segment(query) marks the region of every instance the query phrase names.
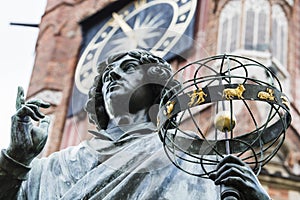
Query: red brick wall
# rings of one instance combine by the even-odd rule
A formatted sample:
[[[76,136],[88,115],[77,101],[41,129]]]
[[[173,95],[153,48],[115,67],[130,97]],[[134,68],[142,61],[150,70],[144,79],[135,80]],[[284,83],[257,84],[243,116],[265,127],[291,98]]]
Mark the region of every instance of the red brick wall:
[[[73,78],[75,69],[78,59],[78,53],[80,48],[81,38],[81,31],[79,23],[80,21],[93,14],[114,0],[101,1],[87,0],[57,0],[48,2],[45,13],[42,18],[40,25],[40,31],[36,48],[36,58],[28,91],[27,93],[29,98],[33,97],[46,90],[61,92],[62,96],[61,100],[57,105],[53,105],[49,112],[55,117],[52,126],[52,130],[47,143],[44,154],[48,155],[53,152],[59,150],[67,112],[69,100],[73,85]]]

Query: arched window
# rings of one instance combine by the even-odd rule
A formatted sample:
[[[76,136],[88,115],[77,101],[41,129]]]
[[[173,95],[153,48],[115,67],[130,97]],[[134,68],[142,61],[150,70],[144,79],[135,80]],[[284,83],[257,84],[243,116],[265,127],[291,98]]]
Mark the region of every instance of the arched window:
[[[242,7],[241,6],[241,1],[234,0],[236,1],[231,1],[225,6],[220,15],[219,32],[219,39],[218,52],[220,53],[231,52],[238,48],[238,40],[240,36],[240,19]]]
[[[255,54],[259,54],[262,52],[270,53],[276,62],[286,67],[287,57],[288,25],[286,16],[281,6],[277,4],[271,6],[270,0],[243,0],[245,1],[232,0],[225,5],[220,14],[219,23],[218,48],[218,53],[230,53],[236,50],[241,50],[255,52]]]
[[[243,33],[244,39],[243,37],[244,44],[243,42],[244,49],[249,50],[265,51],[268,50],[269,36],[269,23],[270,9],[270,5],[267,0],[248,0],[246,1],[245,2],[245,11],[244,15],[245,21],[243,30],[244,34]]]
[[[273,5],[272,8],[272,22],[271,43],[271,52],[274,58],[275,58],[281,63],[285,66],[286,65],[287,53],[287,42],[288,28],[287,19],[282,9],[279,5]]]

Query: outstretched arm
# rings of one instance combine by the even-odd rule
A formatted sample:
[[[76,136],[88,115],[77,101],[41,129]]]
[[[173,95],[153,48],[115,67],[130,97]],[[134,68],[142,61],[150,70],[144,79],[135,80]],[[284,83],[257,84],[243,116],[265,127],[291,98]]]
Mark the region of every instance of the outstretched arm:
[[[23,180],[26,180],[26,176],[30,169],[29,165],[34,158],[41,152],[46,142],[48,129],[50,121],[44,114],[40,112],[39,108],[47,108],[51,105],[40,100],[32,100],[25,103],[23,88],[19,87],[16,102],[16,114],[12,116],[11,121],[12,122],[11,129],[11,141],[6,151],[4,148],[0,154],[0,199],[15,199],[20,186]],[[34,126],[31,120],[39,121],[39,126]]]
[[[269,200],[271,199],[265,190],[264,190],[256,176],[250,167],[238,158],[230,155],[221,160],[217,166],[216,171],[209,176],[214,181],[216,185],[223,185],[229,187],[231,187],[236,190],[240,193],[244,200]]]

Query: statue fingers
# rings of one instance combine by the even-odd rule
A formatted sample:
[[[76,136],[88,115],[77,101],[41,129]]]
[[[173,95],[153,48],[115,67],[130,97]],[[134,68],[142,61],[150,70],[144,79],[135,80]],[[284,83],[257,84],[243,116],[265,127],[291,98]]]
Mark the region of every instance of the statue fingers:
[[[27,106],[23,106],[19,109],[18,110],[16,114],[16,116],[23,119],[24,118],[28,116],[32,118],[33,120],[38,121],[39,121],[40,118],[38,117],[34,111],[35,110],[33,110],[29,107]]]
[[[218,185],[222,183],[222,181],[230,177],[233,177],[243,179],[241,180],[246,181],[246,177],[245,179],[243,172],[239,170],[236,168],[228,168],[228,169],[224,171],[223,170],[221,174],[220,172],[215,180],[215,184]]]
[[[232,155],[227,155],[229,156],[224,157],[219,163],[217,166],[217,169],[224,165],[224,164],[229,163],[234,163],[241,166],[247,166],[242,160],[237,157]]]
[[[37,117],[42,118],[43,118],[46,116],[40,111],[38,106],[33,104],[26,104],[27,107],[31,108],[31,110],[33,110]]]
[[[20,86],[18,86],[18,90],[16,100],[16,110],[19,110],[22,106],[23,105],[25,104],[24,91],[22,87]]]
[[[44,100],[38,99],[32,99],[28,101],[27,100],[26,105],[28,105],[32,104],[42,108],[49,108],[51,104],[47,102],[42,101]]]
[[[237,174],[237,171],[238,173],[243,175],[246,171],[246,167],[244,166],[239,165],[234,163],[221,163],[224,165],[219,165],[215,171],[209,175],[209,178],[215,181],[221,176],[225,173],[225,174],[230,172],[233,173]]]

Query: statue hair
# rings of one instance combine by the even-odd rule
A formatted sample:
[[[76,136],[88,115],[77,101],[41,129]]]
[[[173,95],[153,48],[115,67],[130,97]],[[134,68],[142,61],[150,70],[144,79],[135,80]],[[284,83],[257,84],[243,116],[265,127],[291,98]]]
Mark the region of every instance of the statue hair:
[[[98,75],[96,75],[93,85],[90,89],[88,95],[88,99],[86,104],[85,109],[88,114],[89,122],[95,124],[98,130],[106,129],[109,121],[109,117],[106,111],[103,97],[102,92],[103,83],[102,82],[102,75],[106,67],[110,64],[122,58],[127,55],[138,59],[141,65],[145,65],[150,64],[146,70],[147,78],[151,84],[152,89],[153,93],[157,98],[154,100],[153,105],[160,103],[160,97],[165,94],[171,95],[175,92],[173,88],[179,88],[180,86],[179,82],[173,79],[168,82],[168,86],[165,85],[172,75],[171,65],[163,59],[154,55],[150,52],[143,50],[138,49],[125,52],[123,52],[112,55],[107,58],[105,62],[100,63],[97,68]],[[156,123],[156,116],[158,112],[158,105],[152,113],[155,117],[153,123],[157,124]],[[165,88],[172,88],[172,92]]]

